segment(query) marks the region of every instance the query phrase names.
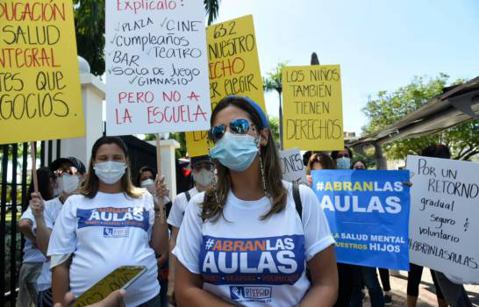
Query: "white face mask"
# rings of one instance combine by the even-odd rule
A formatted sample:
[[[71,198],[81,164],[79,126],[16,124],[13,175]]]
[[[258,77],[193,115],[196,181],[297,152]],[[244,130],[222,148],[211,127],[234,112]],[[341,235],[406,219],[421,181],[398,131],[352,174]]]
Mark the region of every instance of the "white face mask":
[[[126,163],[122,162],[109,161],[105,162],[100,162],[95,164],[94,169],[95,173],[102,182],[106,184],[113,184],[117,182],[121,179],[125,172],[126,167]]]
[[[215,175],[213,171],[211,171],[207,170],[203,168],[198,172],[192,172],[193,180],[198,184],[204,187],[210,186],[214,183]]]
[[[150,179],[146,179],[146,180],[141,181],[140,185],[141,187],[147,189],[153,196],[155,193],[155,184],[154,180]]]
[[[61,191],[67,194],[71,194],[72,193],[78,188],[80,183],[80,179],[78,175],[63,174],[63,176],[59,178],[58,182],[59,186],[61,189]]]

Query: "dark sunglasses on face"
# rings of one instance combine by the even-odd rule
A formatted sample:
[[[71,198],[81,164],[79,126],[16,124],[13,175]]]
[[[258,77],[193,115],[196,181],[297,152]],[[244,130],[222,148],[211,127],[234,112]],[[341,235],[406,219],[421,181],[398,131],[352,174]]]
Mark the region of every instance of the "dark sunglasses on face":
[[[248,133],[249,130],[253,128],[249,121],[246,119],[235,119],[230,122],[228,126],[229,126],[229,131],[234,134],[239,134],[243,135]],[[214,142],[216,142],[222,138],[227,130],[227,125],[223,124],[221,124],[211,128],[208,133],[209,138]]]

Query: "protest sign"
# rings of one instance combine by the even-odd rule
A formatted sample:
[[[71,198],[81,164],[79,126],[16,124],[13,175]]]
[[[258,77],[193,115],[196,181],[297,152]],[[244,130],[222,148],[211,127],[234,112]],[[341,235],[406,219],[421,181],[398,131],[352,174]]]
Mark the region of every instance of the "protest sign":
[[[256,40],[254,29],[253,18],[250,14],[246,16],[209,26],[207,29],[207,37],[209,68],[210,96],[213,109],[221,99],[229,95],[236,95],[247,96],[256,102],[266,111],[264,100],[263,83],[259,63]],[[201,133],[204,137],[198,140],[197,135],[193,136],[187,133],[187,139],[192,140],[190,148],[199,148],[203,151],[197,151],[198,155],[208,154],[206,142],[206,133]]]
[[[342,110],[341,78],[339,65],[315,65],[311,66],[284,67],[282,75],[283,95],[283,148],[298,148],[302,150],[340,150],[344,149]]]
[[[208,70],[206,50],[206,35],[204,25],[203,3],[199,1],[182,1],[176,0],[152,2],[133,2],[122,0],[118,1],[106,1],[106,32],[107,114],[107,135],[203,130],[208,129],[211,109],[208,91]]]
[[[338,262],[373,267],[377,267],[401,270],[409,270],[408,251],[409,187],[404,183],[409,181],[409,171],[391,171],[377,170],[373,171],[361,170],[312,170],[313,183],[312,187],[328,220],[332,232],[336,241],[336,253]]]
[[[188,153],[190,157],[194,157],[199,156],[208,155],[209,151],[208,150],[207,136],[208,132],[206,131],[195,131],[191,132],[185,133],[186,143]]]
[[[283,150],[279,152],[280,156],[281,166],[283,174],[283,179],[287,181],[300,183],[307,184],[306,177],[306,168],[304,165],[302,155],[298,149],[291,149],[289,150]]]
[[[83,108],[81,97],[73,14],[72,0],[44,1],[2,0],[0,10],[0,98],[0,144],[40,140],[79,137],[85,134]]]
[[[407,156],[407,167],[411,173],[411,183],[410,252],[411,262],[420,265],[442,272],[456,280],[461,280],[465,283],[474,282],[479,283],[479,250],[476,243],[479,232],[479,164],[470,162],[414,156]]]

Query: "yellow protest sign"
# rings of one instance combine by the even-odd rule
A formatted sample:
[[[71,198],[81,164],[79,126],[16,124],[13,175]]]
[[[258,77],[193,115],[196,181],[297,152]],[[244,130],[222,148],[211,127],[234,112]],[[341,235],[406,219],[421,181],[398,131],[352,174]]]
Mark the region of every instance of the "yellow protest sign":
[[[185,133],[187,150],[190,157],[195,157],[199,156],[208,155],[208,151],[207,136],[208,132],[206,131],[192,131],[194,132],[189,132]]]
[[[253,19],[252,15],[249,15],[207,27],[207,44],[209,67],[210,96],[213,109],[223,97],[230,95],[237,95],[246,96],[252,99],[256,102],[266,111],[264,100],[263,83],[260,70]],[[206,142],[206,132],[202,132],[203,138],[199,139],[190,133],[186,133],[187,137],[191,142],[187,142],[187,146],[190,156],[194,156],[192,152],[198,155],[203,155],[208,154]]]
[[[0,144],[49,139],[79,137],[85,135],[83,109],[80,90],[76,42],[75,37],[72,0],[43,1],[39,0],[26,1],[22,0],[2,0],[0,7],[0,94]]]
[[[342,109],[341,77],[339,65],[316,65],[312,66],[285,67],[282,74],[283,96],[283,144],[284,148],[292,148],[296,147],[302,150],[340,150],[344,148]]]
[[[90,305],[98,302],[107,297],[112,292],[119,289],[125,289],[140,277],[146,270],[145,266],[120,266],[99,281],[77,298],[74,305],[76,307],[81,307]]]

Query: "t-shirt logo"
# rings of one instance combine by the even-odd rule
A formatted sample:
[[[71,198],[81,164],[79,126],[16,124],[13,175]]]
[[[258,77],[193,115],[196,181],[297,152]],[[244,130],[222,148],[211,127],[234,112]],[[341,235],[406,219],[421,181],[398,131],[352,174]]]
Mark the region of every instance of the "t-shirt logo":
[[[230,297],[232,300],[244,302],[251,301],[266,303],[271,302],[272,292],[272,286],[230,286]]]
[[[291,235],[285,236],[260,238],[242,239],[219,238],[210,236],[203,236],[203,243],[200,253],[201,273],[203,278],[206,282],[218,285],[227,284],[235,285],[242,284],[255,284],[270,285],[293,284],[299,279],[303,272],[305,266],[304,235]],[[235,292],[231,292],[231,296],[238,294],[236,290],[241,289],[237,287]],[[266,293],[260,291],[256,292],[251,291],[247,293]]]
[[[78,224],[78,228],[94,226],[121,227],[137,227],[147,231],[149,226],[149,212],[142,207],[117,208],[109,207],[104,208],[86,209],[77,209]]]

